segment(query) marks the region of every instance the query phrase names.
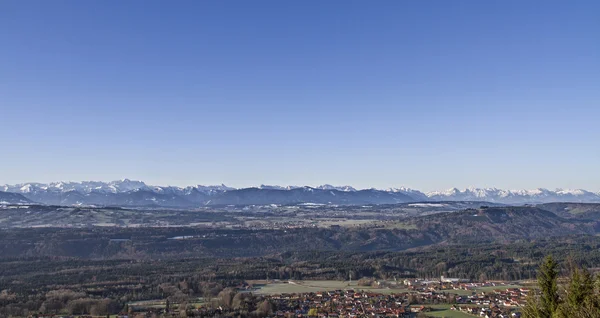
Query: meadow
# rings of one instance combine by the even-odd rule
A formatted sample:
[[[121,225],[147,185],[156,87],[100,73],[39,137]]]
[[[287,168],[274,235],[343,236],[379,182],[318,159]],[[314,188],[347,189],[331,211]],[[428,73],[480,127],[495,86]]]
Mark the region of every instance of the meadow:
[[[428,312],[425,314],[429,317],[436,317],[457,318],[471,318],[476,316],[472,315],[458,311],[450,309],[451,305],[447,304],[442,304],[444,305],[429,305],[427,306],[433,308],[432,312]]]
[[[256,294],[269,295],[287,293],[306,293],[311,292],[352,289],[355,290],[361,290],[384,294],[407,292],[409,290],[405,288],[382,288],[367,286],[359,286],[357,281],[315,280],[305,280],[301,281],[251,281],[258,288],[252,292]]]

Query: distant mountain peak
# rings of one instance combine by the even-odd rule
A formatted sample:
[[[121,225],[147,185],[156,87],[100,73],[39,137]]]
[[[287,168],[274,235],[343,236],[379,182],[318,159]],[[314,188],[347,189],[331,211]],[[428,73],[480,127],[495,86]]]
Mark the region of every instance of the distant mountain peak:
[[[207,202],[221,202],[229,204],[225,199],[217,200],[215,196],[222,196],[226,193],[232,193],[227,197],[234,198],[238,190],[249,195],[258,195],[262,189],[261,200],[244,197],[235,199],[232,203],[237,204],[244,202],[270,202],[274,203],[299,202],[317,202],[321,203],[340,202],[351,204],[362,202],[361,196],[374,196],[366,201],[374,204],[415,201],[483,201],[507,204],[547,203],[552,202],[600,202],[600,193],[579,189],[561,189],[550,190],[543,188],[529,190],[505,190],[492,187],[480,188],[472,186],[462,190],[455,187],[447,190],[424,193],[420,191],[406,187],[390,188],[383,190],[373,188],[364,190],[359,190],[351,186],[338,186],[327,184],[314,187],[306,186],[296,186],[262,185],[253,188],[259,192],[233,188],[225,185],[199,185],[183,187],[171,186],[152,186],[140,181],[125,178],[108,182],[95,181],[38,183],[33,182],[13,185],[0,186],[0,191],[21,194],[30,201],[52,204],[112,204],[117,205],[122,203],[121,199],[137,195],[136,199],[123,199],[128,205],[141,204],[165,205],[168,200],[176,200],[179,205],[195,205]],[[306,196],[302,192],[313,197]],[[116,195],[122,196],[116,199]]]
[[[335,186],[328,184],[317,186],[316,189],[327,190],[336,190],[346,192],[353,192],[357,191],[354,187],[346,185],[347,186]]]
[[[299,186],[286,186],[272,185],[268,185],[262,184],[256,188],[259,188],[257,189],[272,190],[290,190],[299,188],[303,188]]]
[[[235,190],[236,188],[226,186],[226,185],[222,183],[223,184],[217,185],[196,185],[195,187],[198,189],[215,190],[226,191]]]
[[[544,188],[540,188],[529,190],[506,190],[495,188],[483,188],[469,187],[462,191],[456,188],[454,188],[444,191],[436,191],[427,193],[427,197],[432,200],[469,201],[485,201],[512,204],[558,202],[574,201],[575,202],[600,202],[600,195],[592,192],[580,189],[574,190],[567,190],[557,189],[554,191]]]

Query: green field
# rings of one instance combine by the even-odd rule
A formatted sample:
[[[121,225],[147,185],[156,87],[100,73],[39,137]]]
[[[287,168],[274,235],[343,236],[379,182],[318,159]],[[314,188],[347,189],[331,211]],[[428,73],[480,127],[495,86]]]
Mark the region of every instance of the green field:
[[[434,310],[426,313],[428,317],[438,317],[459,318],[465,318],[469,317],[470,318],[475,317],[475,316],[458,311],[452,310],[450,309],[451,305],[447,305],[446,304],[442,305],[434,305],[428,306],[434,308]]]
[[[476,289],[470,290],[443,290],[446,292],[459,295],[464,296],[472,295],[475,291],[475,293],[487,292],[491,292],[498,289],[499,290],[504,290],[508,288],[519,288],[523,286],[517,285],[498,285],[500,286],[481,287]]]
[[[257,281],[253,283],[259,287],[254,293],[266,295],[288,293],[301,293],[336,290],[341,289],[347,289],[362,290],[385,294],[407,292],[408,290],[404,288],[379,288],[367,286],[358,286],[356,281],[349,282],[347,281],[342,281],[324,280],[322,281],[279,281],[271,282]]]
[[[341,289],[346,289],[363,290],[378,293],[386,294],[395,293],[408,292],[409,290],[405,288],[382,288],[367,286],[358,286],[357,281],[343,281],[325,280],[321,281],[307,280],[302,281],[255,281],[251,282],[258,288],[253,293],[267,295],[287,293],[301,293],[336,290]],[[522,286],[518,285],[502,285],[498,286],[483,287],[472,290],[443,290],[446,292],[463,296],[472,295],[475,291],[476,293],[487,292],[491,292],[497,289],[502,290],[509,288],[518,288]]]

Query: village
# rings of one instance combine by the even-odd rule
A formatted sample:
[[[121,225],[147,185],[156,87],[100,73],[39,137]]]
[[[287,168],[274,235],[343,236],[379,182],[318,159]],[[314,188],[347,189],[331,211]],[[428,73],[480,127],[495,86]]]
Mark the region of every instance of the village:
[[[450,306],[450,309],[482,317],[521,317],[516,311],[512,302],[513,296],[521,292],[510,290],[503,291],[499,290],[488,295],[462,296],[456,296],[449,293],[426,292],[420,293],[381,294],[366,292],[359,292],[352,290],[335,290],[337,291],[302,294],[273,295],[269,297],[278,309],[274,316],[287,317],[360,317],[368,316],[375,317],[412,317],[421,312],[425,318],[429,312],[436,310],[429,305],[446,303],[450,300],[456,302]]]
[[[354,285],[350,288],[321,291],[262,294],[259,288],[251,285],[239,285],[236,292],[246,294],[258,293],[261,304],[270,303],[270,308],[261,313],[263,317],[331,317],[335,318],[374,317],[453,317],[517,318],[521,316],[519,309],[525,304],[529,289],[500,282],[469,282],[458,279],[440,277],[440,279],[409,279],[394,282],[372,281],[375,288]],[[230,316],[235,313],[223,306],[208,303],[195,307],[187,307],[184,313],[176,304],[171,304],[171,309],[160,309],[156,306],[149,308],[130,308],[129,312],[120,317],[153,317],[158,316],[197,317]],[[302,286],[300,281],[278,281],[273,284]]]
[[[404,284],[411,291],[389,294],[350,289],[332,291],[273,295],[267,296],[278,309],[274,316],[289,317],[362,317],[366,316],[375,317],[413,317],[420,313],[424,318],[442,307],[476,316],[490,318],[521,317],[517,309],[525,304],[529,289],[525,288],[503,288],[504,284],[492,283],[468,283],[453,279],[444,279],[440,280],[427,280],[423,279],[405,280]],[[482,288],[480,292],[475,291]]]

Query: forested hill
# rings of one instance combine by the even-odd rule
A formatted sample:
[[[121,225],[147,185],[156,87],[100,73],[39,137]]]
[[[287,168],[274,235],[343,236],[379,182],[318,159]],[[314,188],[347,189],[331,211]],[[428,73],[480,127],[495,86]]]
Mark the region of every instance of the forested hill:
[[[574,218],[587,219],[600,220],[600,203],[566,203],[550,203],[537,205],[536,207],[552,212],[560,216],[568,218]]]
[[[352,251],[395,251],[441,244],[476,244],[480,242],[498,242],[502,243],[568,235],[591,235],[597,233],[600,228],[597,221],[562,218],[551,212],[534,207],[489,207],[387,222],[383,225],[352,228],[307,228],[272,230],[189,228],[104,228],[100,227],[85,229],[10,229],[0,232],[0,256],[5,257],[65,256],[91,258],[172,258],[206,256],[213,257],[257,256],[290,251],[331,251],[335,250]]]
[[[412,222],[416,228],[426,233],[434,233],[442,239],[447,239],[454,242],[477,241],[485,241],[504,242],[525,239],[530,239],[577,234],[594,234],[600,229],[598,221],[579,220],[562,218],[549,211],[534,207],[490,207],[474,210],[474,209],[453,213],[438,214],[414,219]]]

